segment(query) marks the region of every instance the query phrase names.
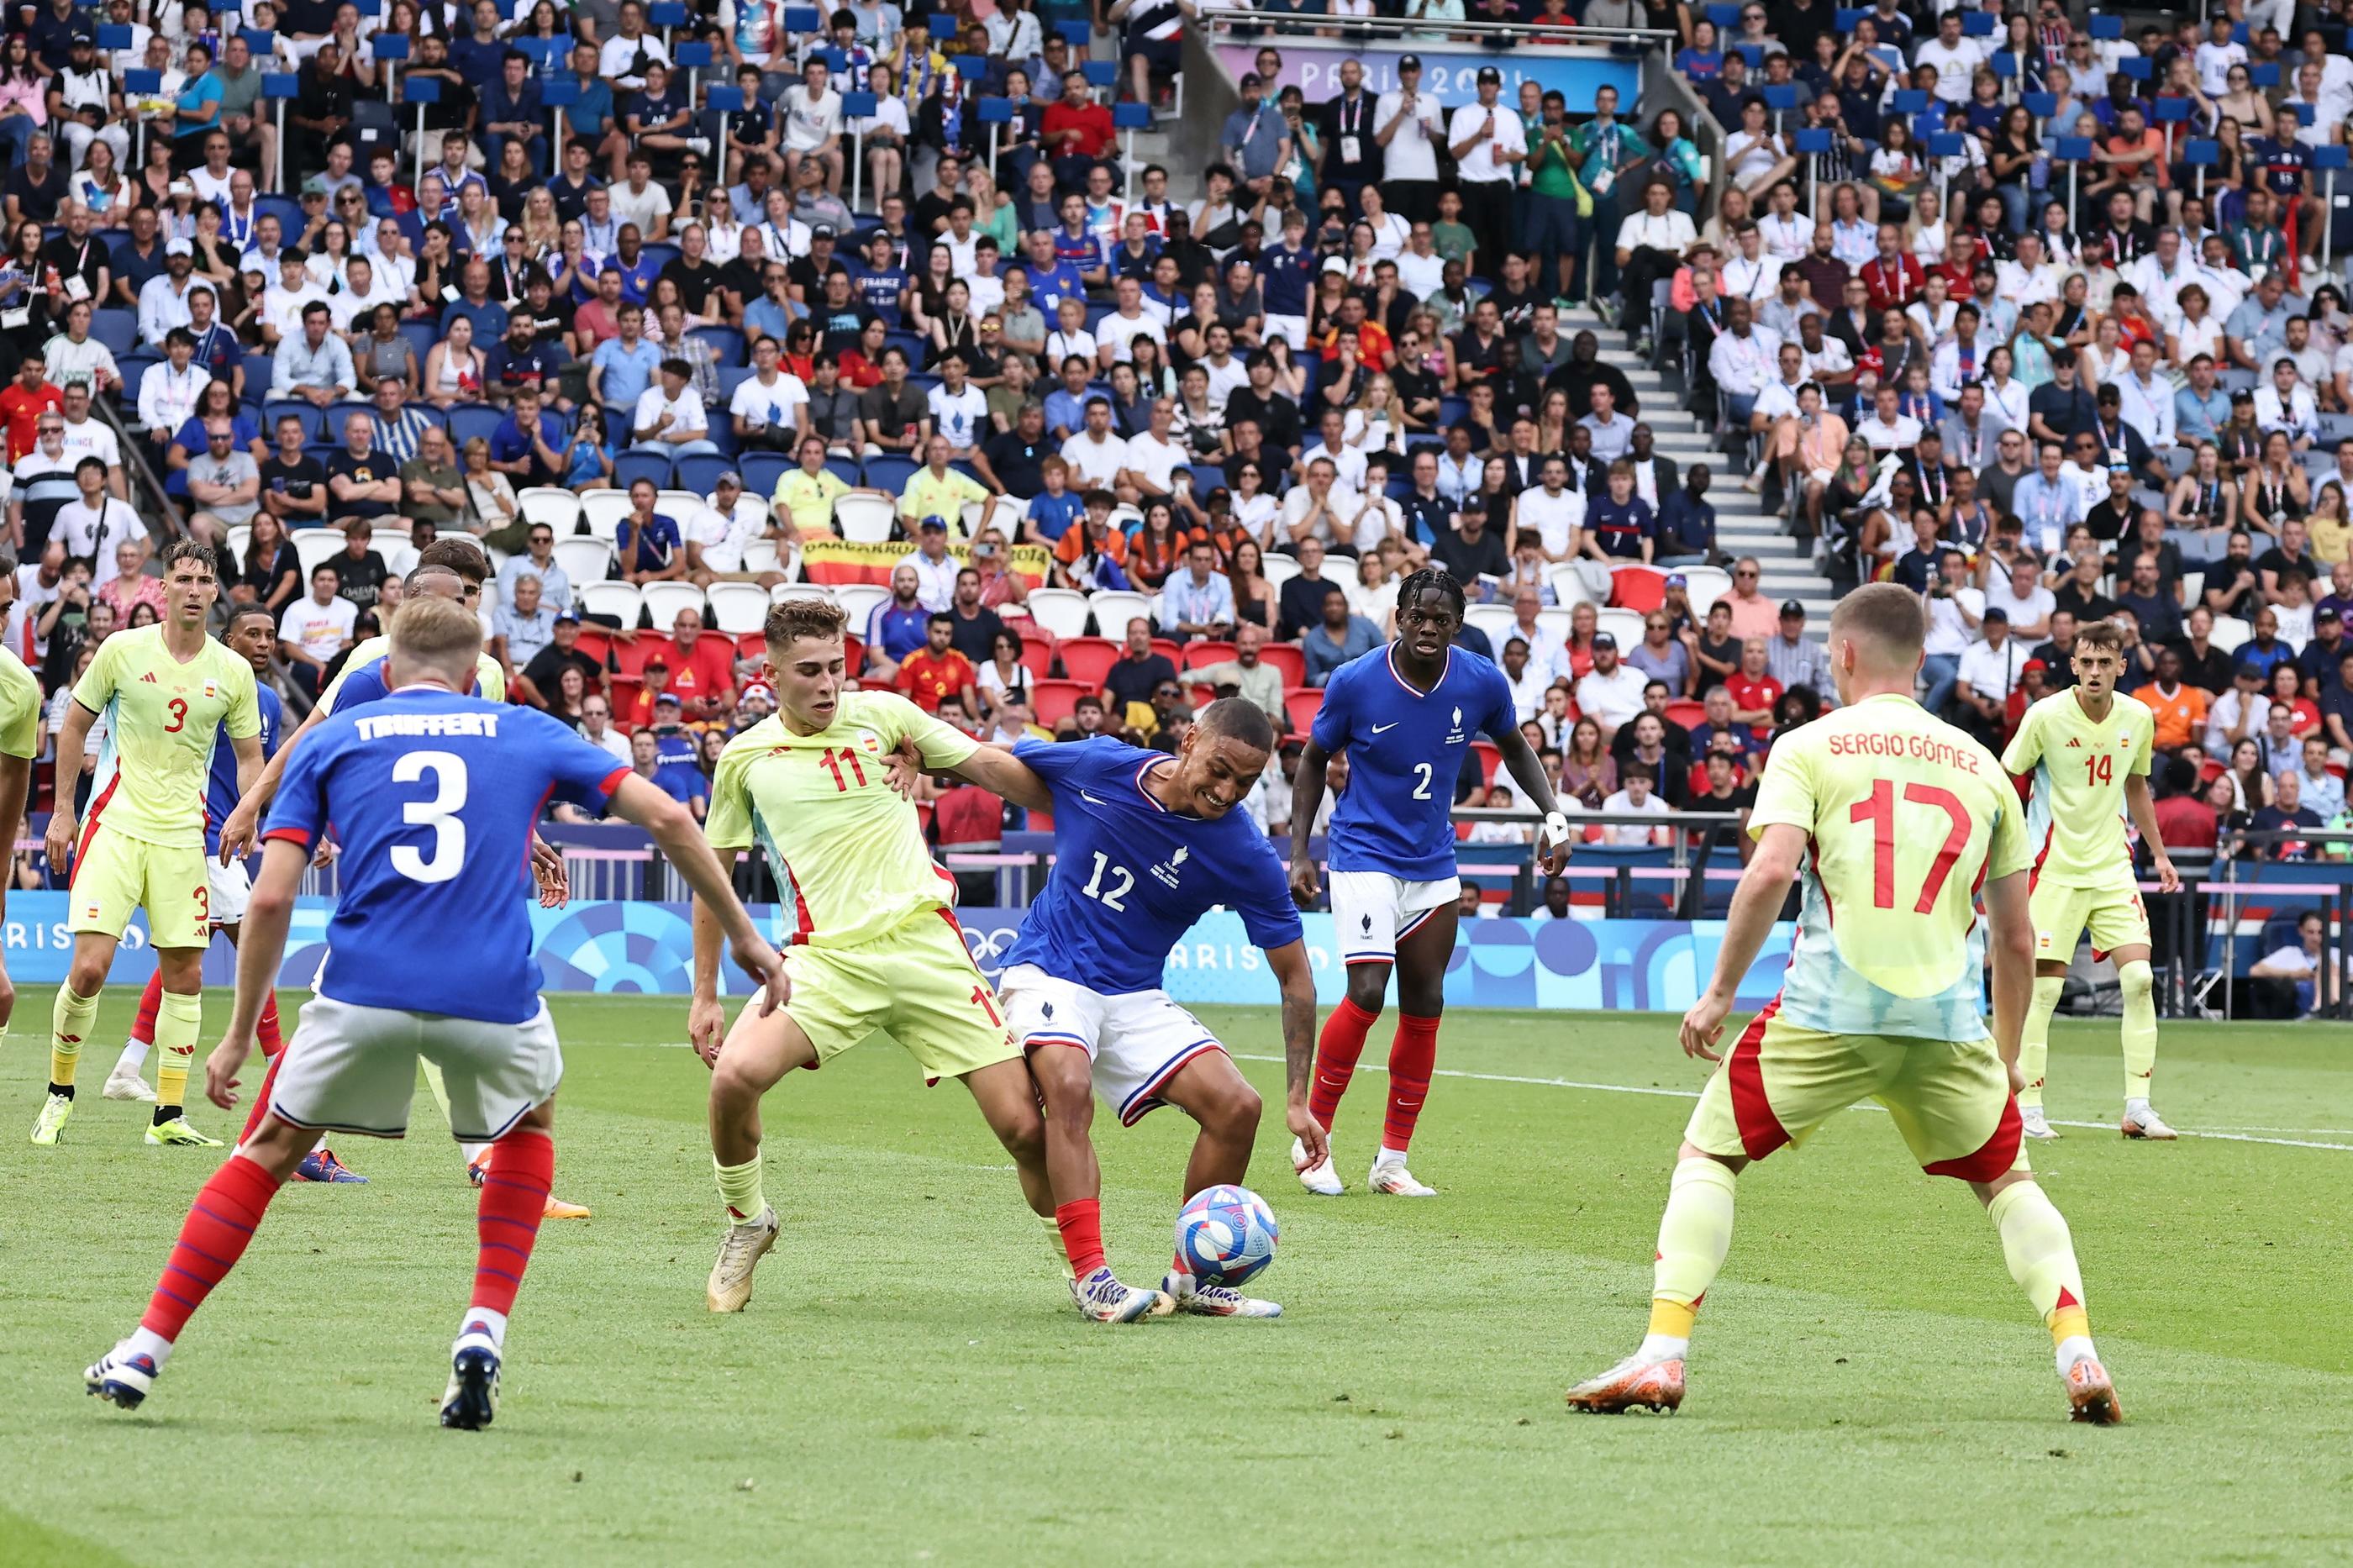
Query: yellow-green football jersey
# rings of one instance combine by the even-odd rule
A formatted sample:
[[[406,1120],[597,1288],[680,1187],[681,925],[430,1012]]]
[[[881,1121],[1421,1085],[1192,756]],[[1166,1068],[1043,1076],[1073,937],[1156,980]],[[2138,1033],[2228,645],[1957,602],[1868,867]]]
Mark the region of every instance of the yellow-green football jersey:
[[[2001,761],[2010,773],[2031,780],[2027,826],[2035,852],[2035,879],[2070,887],[2130,887],[2134,881],[2124,796],[2128,777],[2151,773],[2155,719],[2148,707],[2133,697],[2115,693],[2105,721],[2092,721],[2072,689],[2042,699],[2029,707]]]
[[[29,760],[36,756],[41,748],[42,699],[37,681],[21,659],[12,652],[0,647],[0,753]]]
[[[390,637],[379,636],[365,639],[354,647],[333,680],[322,694],[321,707],[331,715],[348,679],[355,673],[382,660],[389,654]],[[478,655],[478,695],[488,701],[501,702],[507,700],[502,665],[487,652]]]
[[[222,726],[234,740],[259,736],[261,723],[254,671],[248,662],[209,637],[195,657],[183,664],[168,651],[161,623],[114,634],[107,638],[74,690],[75,701],[106,719],[107,727],[94,781],[90,819],[137,840],[169,847],[204,847],[208,778],[214,746]]]
[[[931,768],[952,768],[976,752],[978,743],[892,692],[842,692],[832,725],[815,735],[796,734],[775,714],[737,735],[723,750],[711,782],[706,836],[722,851],[757,847],[767,854],[780,885],[790,888],[799,910],[795,942],[842,948],[871,942],[920,912],[950,908],[953,880],[929,854],[916,808],[888,785],[883,758],[911,738]]]
[[[1800,868],[1800,916],[1778,1011],[1794,1024],[1827,1032],[1975,1042],[1987,1035],[1981,1003],[1984,933],[1975,903],[1982,881],[2026,871],[2031,860],[2021,803],[2010,778],[1982,742],[1928,714],[1909,697],[1885,693],[1843,708],[1776,740],[1748,825],[1753,837],[1776,825],[1794,826],[1808,835],[1809,849]]]

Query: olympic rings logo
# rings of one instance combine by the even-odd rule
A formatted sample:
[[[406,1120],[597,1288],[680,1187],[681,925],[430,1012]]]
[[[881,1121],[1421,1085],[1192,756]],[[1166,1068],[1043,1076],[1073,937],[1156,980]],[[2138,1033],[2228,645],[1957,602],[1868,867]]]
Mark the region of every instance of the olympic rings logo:
[[[1008,950],[1018,934],[1017,927],[998,927],[986,931],[965,927],[963,932],[967,951],[977,964],[1000,957]]]

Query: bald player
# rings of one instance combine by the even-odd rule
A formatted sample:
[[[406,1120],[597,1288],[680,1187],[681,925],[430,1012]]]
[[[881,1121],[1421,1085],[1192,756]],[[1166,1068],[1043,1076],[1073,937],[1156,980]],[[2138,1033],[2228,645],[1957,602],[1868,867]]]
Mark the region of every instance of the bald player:
[[[2073,1419],[2106,1425],[2121,1418],[2116,1394],[2090,1338],[2082,1282],[2068,1228],[2029,1170],[2017,1101],[2021,1035],[2033,984],[2034,931],[2027,905],[2031,850],[2022,805],[2001,763],[1976,739],[1928,714],[1914,699],[1926,626],[1916,596],[1893,584],[1863,586],[1833,609],[1828,647],[1841,707],[1776,742],[1747,829],[1757,844],[1731,905],[1713,980],[1680,1026],[1685,1053],[1718,1063],[1686,1128],[1657,1243],[1650,1330],[1636,1353],[1567,1394],[1571,1407],[1599,1413],[1679,1407],[1694,1313],[1729,1250],[1738,1173],[1863,1099],[1883,1104],[1924,1171],[1965,1181],[1989,1210],[2012,1275],[2050,1329]],[[1716,1051],[1738,986],[1770,931],[1793,878],[1800,883],[1799,927],[1780,994],[1756,1015],[1727,1054]],[[1989,1037],[1980,1002],[1988,923],[1991,924],[1993,1016]]]

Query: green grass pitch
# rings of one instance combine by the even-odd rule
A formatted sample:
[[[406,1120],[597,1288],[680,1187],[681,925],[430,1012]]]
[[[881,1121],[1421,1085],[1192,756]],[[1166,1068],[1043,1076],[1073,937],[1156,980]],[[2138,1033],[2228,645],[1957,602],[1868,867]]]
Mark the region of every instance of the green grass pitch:
[[[545,1230],[518,1308],[499,1424],[482,1436],[439,1431],[434,1411],[473,1258],[473,1199],[426,1095],[409,1142],[343,1144],[368,1187],[290,1187],[142,1410],[127,1415],[83,1396],[79,1370],[134,1321],[210,1154],[145,1149],[136,1138],[146,1110],[98,1098],[130,1001],[111,993],[67,1146],[32,1150],[47,994],[20,997],[0,1089],[0,1565],[804,1563],[1345,1563],[2322,1562],[2353,1535],[2353,1060],[2342,1028],[2168,1026],[2157,1103],[2179,1125],[2280,1142],[2190,1138],[2158,1148],[2080,1127],[2034,1159],[2075,1233],[2096,1331],[2130,1417],[2115,1431],[2069,1426],[2048,1348],[1968,1192],[1915,1171],[1883,1115],[1852,1113],[1744,1178],[1733,1255],[1699,1321],[1689,1403],[1674,1419],[1571,1417],[1561,1391],[1631,1348],[1641,1331],[1656,1216],[1698,1067],[1679,1056],[1667,1017],[1457,1013],[1441,1040],[1441,1070],[1434,1087],[1414,1163],[1445,1195],[1423,1204],[1362,1194],[1385,1082],[1362,1073],[1336,1134],[1348,1197],[1311,1200],[1289,1178],[1279,1111],[1265,1121],[1254,1179],[1283,1222],[1282,1254],[1260,1288],[1287,1306],[1282,1321],[1090,1325],[1077,1318],[1002,1155],[955,1086],[924,1091],[903,1055],[880,1041],[770,1096],[767,1186],[787,1226],[746,1314],[715,1321],[701,1300],[720,1224],[702,1125],[703,1077],[675,999],[555,998],[570,1066],[559,1118],[558,1192],[596,1205],[595,1220]],[[1163,1268],[1188,1123],[1167,1111],[1128,1131],[1098,1119],[1113,1262],[1138,1280]],[[2062,1026],[2051,1063],[2055,1118],[2112,1118],[2121,1077],[2113,1024]],[[1274,1110],[1281,1100],[1272,1012],[1208,1009]]]

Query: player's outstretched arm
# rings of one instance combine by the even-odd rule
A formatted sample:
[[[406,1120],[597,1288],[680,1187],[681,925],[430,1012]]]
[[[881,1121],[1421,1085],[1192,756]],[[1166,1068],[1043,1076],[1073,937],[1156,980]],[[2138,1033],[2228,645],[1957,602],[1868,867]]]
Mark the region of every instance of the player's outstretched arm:
[[[1314,823],[1326,790],[1329,756],[1311,735],[1304,744],[1293,785],[1291,825],[1290,884],[1294,900],[1303,908],[1312,908],[1321,894],[1320,878],[1309,848]]]
[[[330,716],[322,702],[315,706],[248,784],[241,751],[239,754],[240,801],[221,826],[219,862],[226,866],[248,852],[257,837],[262,816],[274,799],[290,760],[301,740]]]
[[[45,853],[52,871],[61,873],[69,868],[74,847],[77,825],[71,789],[60,788],[57,793],[45,839]],[[55,757],[78,761],[84,755],[88,735],[97,715],[77,700],[66,704],[66,717],[58,731]]]
[[[1777,823],[1767,826],[1737,886],[1727,914],[1715,967],[1707,989],[1683,1018],[1679,1037],[1685,1054],[1714,1061],[1721,1059],[1715,1048],[1738,988],[1778,917],[1806,847],[1806,833],[1793,824]]]
[[[1491,734],[1500,752],[1502,763],[1522,792],[1522,795],[1546,815],[1537,837],[1537,869],[1547,878],[1557,874],[1566,867],[1571,852],[1571,835],[1567,816],[1562,812],[1535,752],[1516,726]]]
[[[2029,908],[2029,873],[2022,871],[1987,880],[1982,892],[1989,924],[1994,1042],[2010,1076],[2013,1095],[2024,1086],[2018,1064],[2023,1026],[2031,999],[2035,977],[2035,933]]]
[[[761,1013],[771,1013],[783,1001],[786,984],[781,958],[758,930],[734,893],[727,872],[688,809],[645,779],[633,774],[624,778],[611,797],[611,811],[644,829],[694,891],[698,996],[702,989],[702,930],[706,916],[713,924],[713,935],[723,933],[738,965],[766,991]],[[715,991],[715,962],[711,974]]]
[[[2125,787],[2126,803],[2129,815],[2144,843],[2149,847],[2161,890],[2167,893],[2178,892],[2180,886],[2179,877],[2162,838],[2153,809],[2153,801],[2146,775],[2134,773],[2127,776]]]
[[[223,1110],[237,1105],[237,1074],[248,1058],[259,1016],[276,984],[301,879],[311,856],[308,844],[283,837],[268,843],[238,934],[237,993],[228,1028],[206,1061],[206,1097]]]
[[[1050,791],[1036,772],[1015,757],[1010,747],[999,742],[985,742],[965,762],[940,771],[970,784],[977,785],[1026,810],[1050,811],[1052,805]],[[913,737],[902,737],[897,747],[885,759],[890,785],[903,798],[913,798],[917,780],[931,770]]]
[[[1267,961],[1281,987],[1281,1015],[1286,1066],[1286,1121],[1305,1155],[1301,1170],[1313,1169],[1328,1158],[1328,1135],[1308,1109],[1309,1086],[1316,1050],[1316,999],[1312,967],[1303,939],[1266,951]]]

